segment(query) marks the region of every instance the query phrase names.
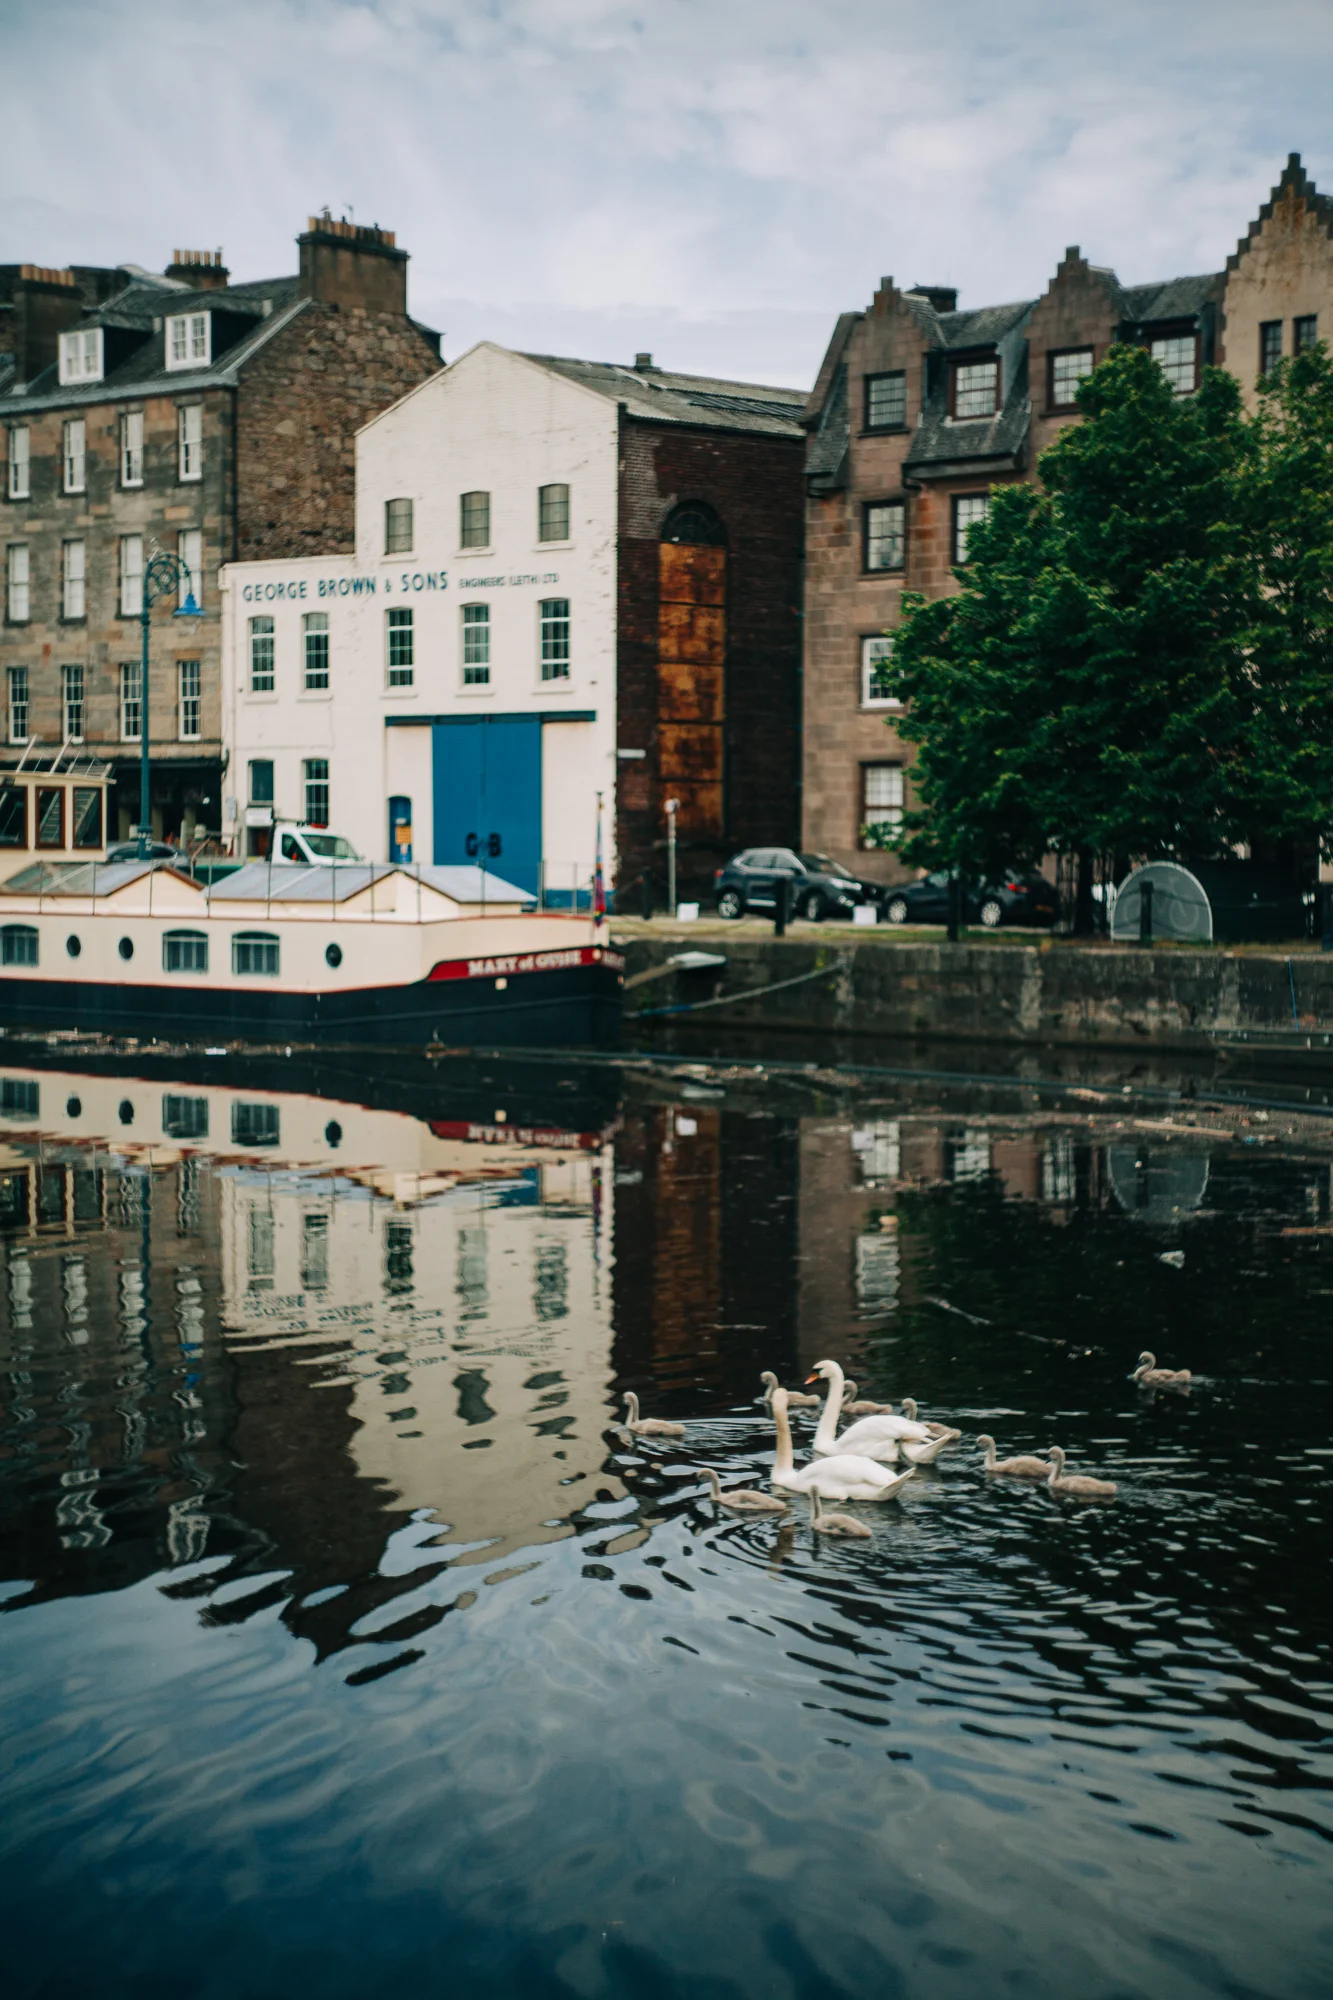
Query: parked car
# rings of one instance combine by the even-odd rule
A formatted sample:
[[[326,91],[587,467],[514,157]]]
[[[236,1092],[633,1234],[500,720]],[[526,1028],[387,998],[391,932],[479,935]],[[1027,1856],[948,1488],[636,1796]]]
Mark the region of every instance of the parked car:
[[[139,857],[139,848],[137,837],[117,842],[110,846],[107,853],[107,862],[136,861]],[[167,843],[152,840],[148,847],[148,859],[170,859],[182,862],[186,859],[181,850]]]
[[[748,910],[770,912],[775,909],[779,882],[791,883],[789,909],[792,915],[816,922],[835,916],[846,917],[857,903],[882,904],[883,886],[862,881],[830,856],[814,853],[799,853],[785,848],[751,848],[733,857],[715,876],[715,902],[720,916],[737,919]]]
[[[993,883],[963,883],[961,920],[994,929],[1006,924],[1050,927],[1058,912],[1058,899],[1053,885],[1038,872],[1023,870],[1006,871]],[[948,922],[949,870],[936,870],[916,882],[891,888],[884,895],[884,914],[890,924]]]

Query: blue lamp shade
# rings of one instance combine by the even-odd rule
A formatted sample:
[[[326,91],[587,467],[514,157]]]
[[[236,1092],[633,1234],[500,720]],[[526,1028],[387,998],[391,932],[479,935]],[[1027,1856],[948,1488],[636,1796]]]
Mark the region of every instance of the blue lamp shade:
[[[180,617],[198,617],[202,615],[194,595],[192,589],[187,592],[186,600],[176,611],[173,615]]]

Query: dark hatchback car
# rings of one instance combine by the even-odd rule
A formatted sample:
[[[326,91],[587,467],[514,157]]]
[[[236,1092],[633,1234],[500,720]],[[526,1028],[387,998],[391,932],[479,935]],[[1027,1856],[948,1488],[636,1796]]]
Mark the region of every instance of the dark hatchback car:
[[[864,882],[830,857],[815,853],[800,853],[784,848],[749,848],[731,859],[715,876],[715,901],[720,916],[737,919],[748,910],[774,912],[780,882],[790,883],[788,908],[792,915],[816,922],[833,917],[847,917],[857,903],[883,904],[883,886]]]
[[[992,928],[1013,924],[1039,927],[1052,925],[1058,912],[1058,899],[1052,883],[1034,871],[1005,871],[994,883],[977,884],[966,881],[963,885],[962,921]],[[883,912],[889,923],[899,925],[911,923],[947,923],[949,872],[941,869],[916,882],[891,888],[883,895]]]

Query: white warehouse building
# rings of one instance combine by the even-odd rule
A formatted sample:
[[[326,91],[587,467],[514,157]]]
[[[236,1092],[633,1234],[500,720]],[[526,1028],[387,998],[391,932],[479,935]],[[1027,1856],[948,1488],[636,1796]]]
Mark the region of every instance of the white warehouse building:
[[[357,435],[355,554],[228,564],[223,570],[224,833],[248,856],[292,847],[283,821],[331,828],[367,859],[445,865],[482,859],[494,873],[557,904],[591,886],[600,817],[608,881],[615,866],[617,756],[647,771],[656,739],[617,751],[618,544],[621,531],[622,439],[626,416],[651,418],[654,433],[701,434],[717,458],[758,430],[799,441],[799,394],[664,374],[642,356],[636,369],[523,355],[483,342],[366,425]]]

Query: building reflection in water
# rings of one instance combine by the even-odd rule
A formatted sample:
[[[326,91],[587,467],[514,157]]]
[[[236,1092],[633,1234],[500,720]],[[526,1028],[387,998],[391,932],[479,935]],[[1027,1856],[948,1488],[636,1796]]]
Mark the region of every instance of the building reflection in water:
[[[941,1336],[959,1394],[983,1392],[991,1325],[1021,1326],[1039,1284],[1058,1307],[1082,1287],[1095,1316],[1097,1258],[1120,1270],[1132,1238],[1147,1265],[1184,1230],[1327,1226],[1330,1176],[1322,1161],[1258,1157],[1194,1136],[1169,1144],[1119,1128],[1104,1142],[1090,1124],[915,1111],[909,1103],[802,1117],[777,1115],[740,1094],[630,1082],[617,1135],[422,1117],[317,1096],[45,1071],[0,1077],[0,1395],[0,1576],[11,1602],[117,1588],[171,1566],[225,1562],[166,1584],[218,1621],[273,1605],[319,1652],[407,1637],[380,1614],[424,1580],[419,1557],[404,1580],[386,1553],[399,1529],[439,1542],[439,1568],[485,1562],[570,1536],[589,1502],[635,1514],[605,1433],[624,1387],[637,1386],[651,1410],[695,1416],[753,1406],[763,1366],[793,1381],[831,1352],[895,1396],[929,1371]],[[255,1585],[210,1602],[219,1582],[249,1576]]]

